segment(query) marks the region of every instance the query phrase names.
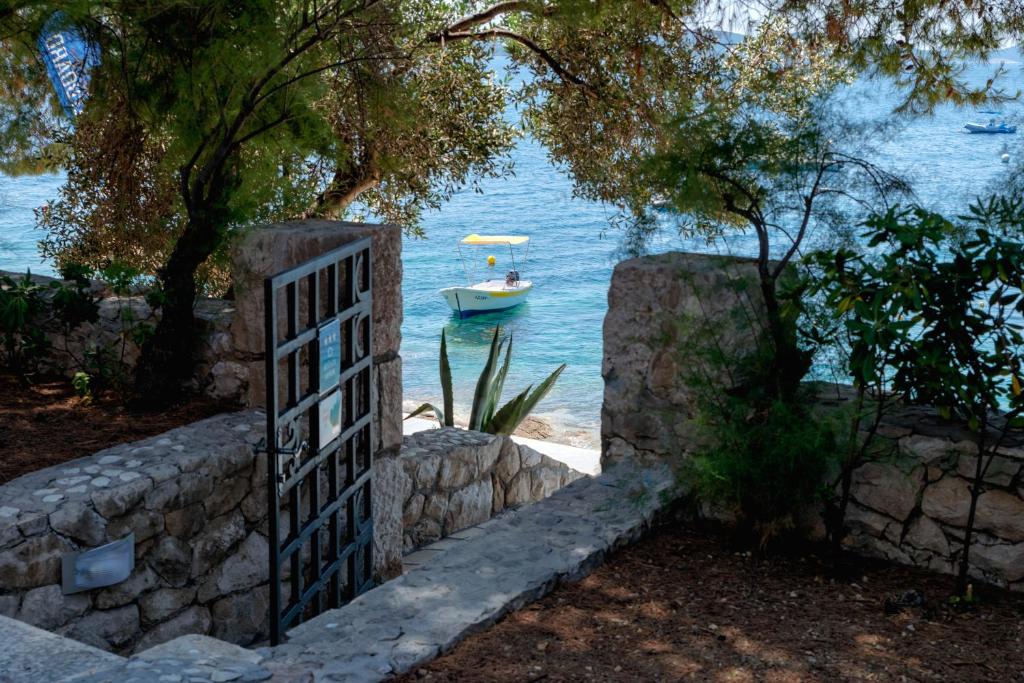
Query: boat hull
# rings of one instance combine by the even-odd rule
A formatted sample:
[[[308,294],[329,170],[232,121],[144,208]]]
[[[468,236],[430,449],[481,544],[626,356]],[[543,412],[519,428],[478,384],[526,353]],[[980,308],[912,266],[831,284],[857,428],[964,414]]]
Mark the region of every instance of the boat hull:
[[[963,127],[970,133],[975,134],[1015,134],[1017,129],[1016,126],[989,126],[974,124],[967,124]]]
[[[508,310],[524,303],[532,288],[532,283],[524,282],[514,288],[488,288],[479,286],[469,287],[451,287],[440,290],[440,293],[455,314],[462,318],[466,318],[477,315]]]

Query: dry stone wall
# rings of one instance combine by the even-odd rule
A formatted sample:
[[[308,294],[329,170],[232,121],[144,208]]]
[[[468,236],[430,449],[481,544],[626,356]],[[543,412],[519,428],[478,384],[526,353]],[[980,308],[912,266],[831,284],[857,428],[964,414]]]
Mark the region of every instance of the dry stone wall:
[[[265,456],[257,456],[253,449],[266,429],[262,413],[251,411],[214,417],[137,443],[123,445],[24,476],[0,487],[0,613],[106,650],[124,652],[139,650],[187,633],[208,633],[244,645],[263,638],[267,632],[268,578],[265,487],[266,471]],[[61,588],[61,556],[68,552],[95,547],[131,534],[135,536],[135,569],[127,580],[113,586],[65,596]]]
[[[244,646],[268,637],[269,585],[269,550],[266,501],[267,456],[257,449],[266,429],[265,414],[255,410],[218,416],[139,442],[119,446],[18,478],[0,487],[0,613],[112,652],[135,652],[187,633],[208,634]],[[64,596],[61,586],[61,557],[67,553],[93,548],[131,534],[135,537],[135,569],[127,580],[110,587]],[[402,530],[375,525],[375,571],[380,581],[394,576],[395,558],[401,572]],[[400,511],[403,500],[391,498],[380,486],[387,478],[374,478],[374,514],[387,518],[389,507]],[[287,527],[287,510],[282,509],[282,525]]]
[[[185,634],[206,634],[245,646],[267,638],[269,601],[266,496],[266,457],[256,448],[265,432],[265,416],[259,410],[221,415],[143,441],[119,446],[24,476],[0,486],[0,614],[108,651],[124,653],[139,651]],[[375,565],[380,580],[398,574],[403,553],[484,521],[505,509],[540,500],[583,475],[508,438],[456,429],[431,430],[406,438],[400,453],[379,452],[374,478]],[[131,532],[135,539],[135,569],[126,581],[109,587],[64,596],[61,585],[61,556],[126,537]]]
[[[867,463],[854,472],[851,503],[847,518],[850,533],[845,540],[846,545],[859,553],[954,575],[962,548],[963,531],[968,515],[970,491],[977,462],[977,448],[965,430],[945,420],[929,408],[909,407],[885,418],[872,451],[879,453],[876,461]],[[1015,591],[1024,591],[1024,445],[1011,438],[994,457],[984,479],[976,513],[975,532],[970,551],[971,575],[985,582]]]
[[[761,315],[752,264],[743,260],[693,254],[673,253],[624,261],[614,270],[604,328],[604,400],[602,410],[602,470],[624,462],[660,461],[676,464],[701,447],[694,428],[693,378],[701,373],[702,362],[698,347],[708,329],[714,330],[714,342],[726,356],[756,349],[760,341],[750,332]],[[969,489],[977,455],[968,433],[926,408],[908,408],[887,417],[877,437],[880,457],[855,471],[846,545],[860,553],[950,574],[955,571],[969,504]],[[1014,590],[1024,590],[1024,443],[1007,440],[986,476],[977,511],[977,534],[970,550],[973,577]],[[822,408],[834,408],[848,399],[849,393],[841,387],[822,393]],[[824,532],[819,519],[809,523],[809,534],[819,536]],[[718,380],[740,382],[743,378],[729,377]]]
[[[485,521],[509,508],[514,508],[546,498],[565,485],[585,475],[526,446],[516,444],[511,438],[454,428],[422,431],[405,438],[400,455],[392,470],[394,499],[402,501],[400,509],[404,553]]]

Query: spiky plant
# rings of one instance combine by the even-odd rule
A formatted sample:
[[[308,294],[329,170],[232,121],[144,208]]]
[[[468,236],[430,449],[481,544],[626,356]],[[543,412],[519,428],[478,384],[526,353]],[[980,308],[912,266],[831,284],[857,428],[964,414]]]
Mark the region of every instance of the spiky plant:
[[[487,361],[478,379],[474,394],[469,424],[469,429],[495,434],[510,435],[549,392],[566,365],[562,364],[535,388],[532,384],[503,406],[498,408],[511,361],[513,336],[509,336],[507,348],[497,325],[491,344]],[[429,403],[424,403],[408,415],[406,419],[431,411],[441,426],[454,426],[452,376],[447,353],[446,335],[442,330],[440,353],[440,374],[443,402],[443,409]],[[505,355],[499,366],[503,349]]]

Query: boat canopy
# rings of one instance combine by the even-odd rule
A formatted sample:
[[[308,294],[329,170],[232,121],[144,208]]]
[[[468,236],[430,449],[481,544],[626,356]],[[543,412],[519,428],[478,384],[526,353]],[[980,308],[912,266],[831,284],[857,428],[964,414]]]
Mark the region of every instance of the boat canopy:
[[[470,245],[520,245],[528,242],[530,238],[527,236],[495,236],[479,235],[474,233],[467,236],[460,243]]]

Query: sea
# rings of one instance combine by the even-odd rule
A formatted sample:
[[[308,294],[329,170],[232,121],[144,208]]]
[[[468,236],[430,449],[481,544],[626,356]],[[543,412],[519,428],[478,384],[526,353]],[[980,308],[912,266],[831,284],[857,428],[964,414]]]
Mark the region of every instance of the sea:
[[[421,217],[426,238],[405,238],[403,246],[403,335],[401,351],[406,406],[440,399],[438,348],[444,330],[454,379],[457,412],[466,414],[496,326],[511,339],[513,358],[504,398],[540,382],[561,363],[568,366],[535,414],[554,426],[563,441],[586,447],[597,445],[602,395],[602,327],[612,269],[626,254],[622,232],[615,227],[616,208],[578,198],[566,170],[552,163],[543,145],[527,136],[520,139],[512,154],[515,174],[501,179],[486,179],[457,193],[439,209]],[[929,116],[902,118],[878,138],[871,158],[876,164],[910,179],[917,202],[935,210],[957,215],[975,196],[1000,188],[1024,161],[1024,128],[1016,135],[968,135],[962,128],[967,121],[985,122],[990,116],[969,108],[942,107]],[[0,177],[0,269],[50,274],[53,267],[39,255],[33,209],[55,198],[64,178],[60,174],[29,177]],[[440,288],[486,277],[502,277],[511,266],[507,247],[463,248],[460,257],[457,242],[468,233],[529,235],[529,251],[518,247],[514,258],[522,277],[535,284],[527,302],[513,310],[459,320],[437,293]],[[680,236],[671,217],[665,216],[661,230],[646,244],[649,251],[685,250],[749,255],[753,246],[750,236],[739,234],[715,243]],[[898,96],[883,84],[854,84],[844,104],[858,120],[890,119]],[[972,82],[982,84],[1000,63],[1007,70],[1000,82],[1009,94],[1024,89],[1021,53],[1013,47],[996,55],[991,62],[968,65],[964,75]],[[1024,127],[1024,108],[1019,102],[999,104],[999,118]],[[495,255],[497,265],[489,271],[486,258]],[[512,108],[505,115],[517,120],[519,112]],[[1002,163],[1001,154],[1010,153],[1010,163]]]

